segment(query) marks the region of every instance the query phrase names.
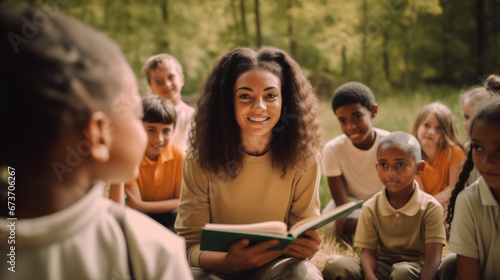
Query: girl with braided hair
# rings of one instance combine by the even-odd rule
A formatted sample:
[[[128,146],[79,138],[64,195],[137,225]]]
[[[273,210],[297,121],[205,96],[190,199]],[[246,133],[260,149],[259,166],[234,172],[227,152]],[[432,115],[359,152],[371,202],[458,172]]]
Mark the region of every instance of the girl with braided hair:
[[[448,210],[447,221],[451,226],[450,241],[450,251],[456,254],[456,274],[459,279],[497,279],[500,275],[500,267],[497,262],[500,257],[500,233],[499,229],[500,213],[500,98],[496,98],[493,102],[480,109],[472,121],[470,131],[471,147],[468,157],[455,188],[452,193]],[[473,167],[477,169],[481,177],[471,185],[466,188],[466,182]],[[451,255],[445,263],[448,268],[454,255]]]

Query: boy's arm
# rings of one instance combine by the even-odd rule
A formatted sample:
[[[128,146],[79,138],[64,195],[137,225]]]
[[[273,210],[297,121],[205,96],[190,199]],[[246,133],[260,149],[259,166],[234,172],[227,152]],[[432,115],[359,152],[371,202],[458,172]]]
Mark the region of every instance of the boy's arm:
[[[437,279],[438,273],[438,268],[440,264],[441,260],[442,252],[443,245],[439,243],[427,243],[425,246],[425,255],[424,264],[421,270],[421,276],[420,274],[422,280],[432,280]]]
[[[127,205],[132,208],[142,212],[151,213],[162,213],[171,211],[178,208],[179,200],[178,198],[166,200],[156,201],[143,201],[141,195],[139,187],[136,185],[132,185],[130,186],[125,186],[125,192],[128,197]]]
[[[457,278],[458,280],[465,279],[481,279],[481,273],[479,260],[477,259],[472,258],[460,255],[457,254]]]
[[[331,194],[336,206],[339,206],[348,202],[348,198],[346,189],[342,175],[339,176],[327,177],[329,187]],[[348,226],[349,230],[345,230],[347,222],[347,216],[344,216],[335,221],[335,234],[336,240],[340,240],[341,237],[344,232],[351,234],[355,232],[355,226],[352,230],[352,226]]]
[[[377,251],[378,250],[374,249],[363,248],[361,252],[360,259],[361,268],[363,273],[364,277],[365,280],[372,279],[377,279],[376,274],[377,266],[377,262],[376,255]]]

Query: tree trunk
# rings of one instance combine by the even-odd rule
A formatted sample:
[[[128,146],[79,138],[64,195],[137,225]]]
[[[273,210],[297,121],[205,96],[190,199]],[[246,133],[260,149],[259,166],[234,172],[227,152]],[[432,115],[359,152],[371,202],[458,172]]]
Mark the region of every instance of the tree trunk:
[[[158,52],[169,52],[169,43],[167,38],[167,34],[168,34],[166,31],[168,27],[169,18],[168,7],[168,0],[164,0],[161,2],[162,20],[162,24],[159,31],[160,31],[158,43],[158,48],[159,48]]]
[[[410,87],[410,61],[411,51],[412,39],[413,27],[414,23],[412,18],[408,26],[407,26],[405,43],[404,58],[405,69],[404,78],[404,86],[406,91],[409,91]]]
[[[240,26],[237,13],[237,5],[236,1],[238,0],[231,0],[230,3],[231,3],[230,8],[231,6],[231,13],[234,23],[235,27],[234,29],[235,34],[239,39],[240,29],[239,31]]]
[[[484,10],[484,0],[476,0],[476,9],[475,13],[476,21],[476,76],[484,76],[484,63],[485,41],[485,33]]]
[[[390,77],[390,70],[389,55],[388,46],[389,34],[387,30],[387,28],[385,28],[383,34],[383,55],[382,53],[383,61],[383,68],[385,77],[388,83],[391,84]]]
[[[241,20],[241,24],[243,32],[244,39],[243,40],[244,45],[248,45],[249,44],[247,27],[246,18],[246,14],[244,2],[245,2],[244,0],[240,0],[240,6]]]
[[[260,23],[260,19],[259,4],[259,0],[255,0],[255,15],[256,33],[256,46],[257,48],[261,46],[262,46],[262,41]]]
[[[344,76],[344,78],[347,74],[347,64],[346,49],[347,49],[345,45],[343,45],[342,48],[342,76]]]
[[[290,53],[291,57],[296,58],[297,56],[297,43],[295,39],[293,25],[293,18],[292,16],[289,12],[287,17],[288,23],[288,35],[290,42]],[[288,0],[287,3],[287,10],[289,11],[293,8],[294,4],[294,0]]]
[[[111,6],[110,0],[106,0],[104,1],[103,14],[104,14],[103,21],[103,30],[109,30],[109,20],[110,14],[109,15],[110,8],[110,4]]]
[[[500,14],[500,0],[498,0],[493,3],[494,7],[493,10],[493,14],[496,15],[492,17],[493,21],[493,25],[491,29],[492,33],[492,51],[493,57],[492,61],[495,62],[496,60],[496,65],[500,65],[500,55],[498,50],[500,49],[500,35],[499,37],[500,29],[500,19],[497,14]]]
[[[167,17],[169,16],[168,13],[168,0],[163,0],[161,5],[162,5],[161,9],[162,13],[162,19],[164,23],[168,23],[169,18]]]
[[[363,36],[362,41],[362,62],[361,60],[362,81],[364,84],[368,84],[367,57],[367,44],[368,46],[367,39],[367,31],[366,31],[368,20],[368,5],[367,0],[363,0],[362,3],[362,35]]]
[[[453,79],[451,72],[450,66],[451,62],[449,52],[449,46],[450,48],[449,39],[449,35],[454,33],[452,26],[452,16],[451,12],[452,11],[448,12],[447,7],[443,5],[442,26],[442,34],[441,39],[442,49],[441,53],[442,61],[442,75],[443,79],[447,82],[451,82]]]

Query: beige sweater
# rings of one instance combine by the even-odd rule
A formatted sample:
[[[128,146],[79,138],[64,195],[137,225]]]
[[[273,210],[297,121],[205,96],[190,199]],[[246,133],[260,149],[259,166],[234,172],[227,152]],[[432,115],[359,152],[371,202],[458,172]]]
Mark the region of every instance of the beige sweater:
[[[175,226],[178,234],[186,239],[188,261],[191,266],[199,266],[201,227],[208,223],[242,224],[276,220],[288,223],[288,227],[305,218],[319,215],[319,184],[321,175],[319,166],[316,164],[312,166],[302,174],[293,174],[289,173],[282,179],[281,174],[272,168],[271,159],[271,151],[262,156],[256,157],[244,155],[242,170],[236,178],[224,181],[216,178],[200,168],[189,154],[183,165],[183,177],[179,207],[179,212]]]

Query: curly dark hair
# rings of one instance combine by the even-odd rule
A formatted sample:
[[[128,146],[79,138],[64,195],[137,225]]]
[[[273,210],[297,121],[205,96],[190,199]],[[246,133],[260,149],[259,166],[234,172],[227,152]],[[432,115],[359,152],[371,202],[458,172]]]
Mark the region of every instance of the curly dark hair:
[[[237,176],[241,168],[243,155],[241,143],[240,129],[236,121],[233,97],[233,87],[239,75],[251,69],[259,68],[268,70],[280,78],[281,82],[283,100],[280,119],[273,129],[270,147],[273,167],[281,171],[284,177],[288,171],[303,171],[311,164],[316,162],[321,141],[321,133],[317,99],[310,83],[304,75],[299,66],[285,51],[272,47],[263,47],[255,51],[249,48],[237,48],[224,55],[216,62],[201,89],[201,95],[197,104],[197,111],[194,117],[194,127],[190,133],[190,153],[194,156],[201,168],[215,174],[233,178]]]
[[[332,100],[332,108],[335,115],[337,109],[342,106],[355,103],[360,103],[364,107],[371,111],[376,103],[374,95],[370,88],[363,84],[359,82],[347,82],[336,89],[333,95]]]

